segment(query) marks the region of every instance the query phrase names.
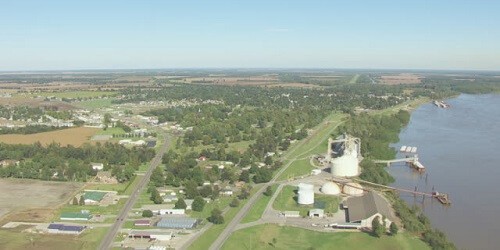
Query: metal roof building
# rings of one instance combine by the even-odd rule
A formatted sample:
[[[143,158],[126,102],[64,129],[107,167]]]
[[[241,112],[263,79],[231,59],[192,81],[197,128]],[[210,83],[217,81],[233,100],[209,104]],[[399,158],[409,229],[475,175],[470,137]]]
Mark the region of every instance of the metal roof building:
[[[85,202],[100,202],[107,193],[106,192],[90,191],[85,191],[84,195],[83,195]]]
[[[92,217],[92,215],[88,213],[69,212],[62,212],[60,216],[60,220],[71,220],[75,221],[76,220],[83,221],[87,221],[91,219]]]
[[[68,234],[79,234],[87,227],[83,226],[78,226],[59,224],[51,223],[47,228],[49,233]]]
[[[189,229],[193,228],[198,224],[198,220],[196,219],[185,217],[164,217],[157,223],[157,227],[167,228],[184,229]]]
[[[389,204],[383,197],[378,194],[374,192],[370,192],[365,195],[361,197],[353,197],[346,200],[343,205],[344,209],[347,209],[347,214],[348,222],[360,222],[362,227],[371,227],[371,223],[374,218],[378,216],[386,218],[386,225],[390,225],[390,222],[394,221],[394,216],[391,208]]]

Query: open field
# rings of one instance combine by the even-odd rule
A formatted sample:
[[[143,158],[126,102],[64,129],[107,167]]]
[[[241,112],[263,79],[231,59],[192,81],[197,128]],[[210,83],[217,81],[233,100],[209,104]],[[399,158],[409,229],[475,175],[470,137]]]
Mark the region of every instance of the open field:
[[[46,101],[42,98],[32,98],[21,96],[14,96],[9,98],[7,97],[0,97],[0,105],[17,106],[41,107],[46,108],[60,110],[69,110],[74,109],[73,105],[66,102],[58,101]]]
[[[89,109],[104,108],[108,107],[112,105],[112,101],[116,99],[114,98],[108,98],[106,99],[96,99],[84,101],[73,102],[72,104],[78,107]]]
[[[313,169],[315,169],[315,167],[310,164],[310,160],[309,157],[299,160],[295,160],[281,176],[280,179],[284,180],[287,179],[293,179],[293,178],[305,175],[310,174]]]
[[[59,143],[64,146],[65,145],[72,145],[78,147],[85,143],[90,141],[90,137],[94,135],[99,129],[82,127],[78,127],[76,128],[70,128],[61,130],[39,133],[26,135],[18,134],[10,134],[0,135],[0,142],[11,144],[31,144],[37,142],[37,141],[44,145],[49,144],[53,142]]]
[[[329,233],[317,232],[299,228],[274,225],[275,224],[266,224],[248,228],[234,232],[229,238],[221,249],[320,249],[365,249],[396,250],[405,249],[409,250],[414,249],[430,249],[425,243],[418,239],[407,234],[401,233],[395,236],[384,236],[380,239],[365,233],[353,232],[341,232]],[[276,239],[274,244],[272,239]]]
[[[45,92],[33,93],[32,95],[36,96],[40,96],[47,97],[52,96],[58,98],[93,98],[103,96],[107,96],[116,94],[116,92],[108,91],[65,91],[63,92]]]
[[[98,228],[88,229],[78,236],[66,235],[42,234],[25,233],[20,231],[22,230],[17,228],[15,229],[0,229],[0,235],[1,249],[13,249],[11,250],[24,249],[48,250],[59,249],[97,249],[99,243],[108,229],[106,228]]]
[[[0,179],[0,217],[10,212],[16,211],[7,217],[17,221],[44,221],[44,217],[52,215],[52,209],[68,200],[75,191],[82,187],[82,183],[68,182],[54,182],[33,180],[21,179]]]
[[[417,84],[421,83],[421,82],[424,77],[423,77],[419,75],[408,73],[400,73],[402,74],[392,75],[381,75],[379,79],[380,83],[392,85],[397,84]]]

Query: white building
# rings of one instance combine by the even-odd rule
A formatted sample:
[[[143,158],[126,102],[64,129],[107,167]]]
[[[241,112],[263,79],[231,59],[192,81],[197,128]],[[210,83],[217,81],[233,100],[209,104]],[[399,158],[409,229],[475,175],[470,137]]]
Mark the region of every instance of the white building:
[[[104,168],[104,164],[102,163],[91,163],[92,168],[93,170],[102,171]]]
[[[330,195],[338,195],[342,192],[341,191],[338,185],[332,182],[327,182],[323,184],[320,191],[325,194]]]
[[[300,212],[298,211],[284,211],[280,214],[286,218],[299,218],[300,216]]]
[[[307,205],[314,204],[314,186],[311,184],[300,183],[298,186],[298,203],[302,205]]]
[[[158,212],[159,215],[184,215],[185,213],[185,209],[160,209]]]
[[[324,212],[324,210],[322,209],[311,209],[309,212],[309,217],[314,218],[321,218],[325,217]]]

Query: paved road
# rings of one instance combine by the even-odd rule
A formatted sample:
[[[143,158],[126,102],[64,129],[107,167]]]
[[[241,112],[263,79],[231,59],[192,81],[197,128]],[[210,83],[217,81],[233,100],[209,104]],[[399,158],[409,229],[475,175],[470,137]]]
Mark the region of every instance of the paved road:
[[[226,227],[216,240],[212,244],[209,249],[212,250],[216,250],[221,249],[224,243],[235,230],[241,221],[246,215],[250,209],[265,190],[269,186],[273,185],[276,181],[281,175],[298,157],[303,155],[311,150],[317,146],[314,146],[307,151],[300,154],[289,160],[287,164],[279,170],[271,181],[261,187],[248,201],[243,207],[236,215]],[[306,139],[299,142],[293,149],[289,151],[284,155],[282,159],[288,160],[291,155],[295,153],[296,149],[300,148],[303,144],[309,141],[318,131],[311,135]],[[343,122],[339,122],[329,133],[330,134],[338,125]],[[330,123],[330,121],[325,121],[322,125],[326,125]],[[322,139],[318,144],[322,143]]]
[[[150,166],[146,173],[142,178],[138,185],[136,186],[125,205],[119,213],[116,221],[110,229],[104,238],[99,247],[99,249],[104,250],[110,249],[112,245],[113,241],[117,234],[117,233],[122,227],[129,212],[132,208],[139,197],[142,191],[149,181],[149,180],[154,169],[161,163],[163,155],[165,154],[168,149],[170,145],[171,136],[166,136],[164,144],[162,146],[150,163]],[[140,176],[135,177],[140,179]]]

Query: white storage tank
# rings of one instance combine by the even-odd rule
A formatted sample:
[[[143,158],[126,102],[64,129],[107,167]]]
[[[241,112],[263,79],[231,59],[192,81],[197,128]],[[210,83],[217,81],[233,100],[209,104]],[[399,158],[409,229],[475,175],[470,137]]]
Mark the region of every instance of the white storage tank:
[[[349,154],[345,154],[341,156],[333,159],[331,163],[331,171],[332,175],[340,177],[349,177],[358,176],[359,174],[358,159],[353,155]]]
[[[343,193],[347,195],[354,196],[362,196],[364,192],[363,187],[358,183],[351,182],[344,185],[343,189]]]
[[[298,203],[303,205],[307,205],[314,204],[314,186],[311,184],[300,183],[298,186]]]
[[[325,182],[321,188],[321,192],[325,194],[332,195],[338,195],[342,192],[341,191],[338,185],[332,182]]]

